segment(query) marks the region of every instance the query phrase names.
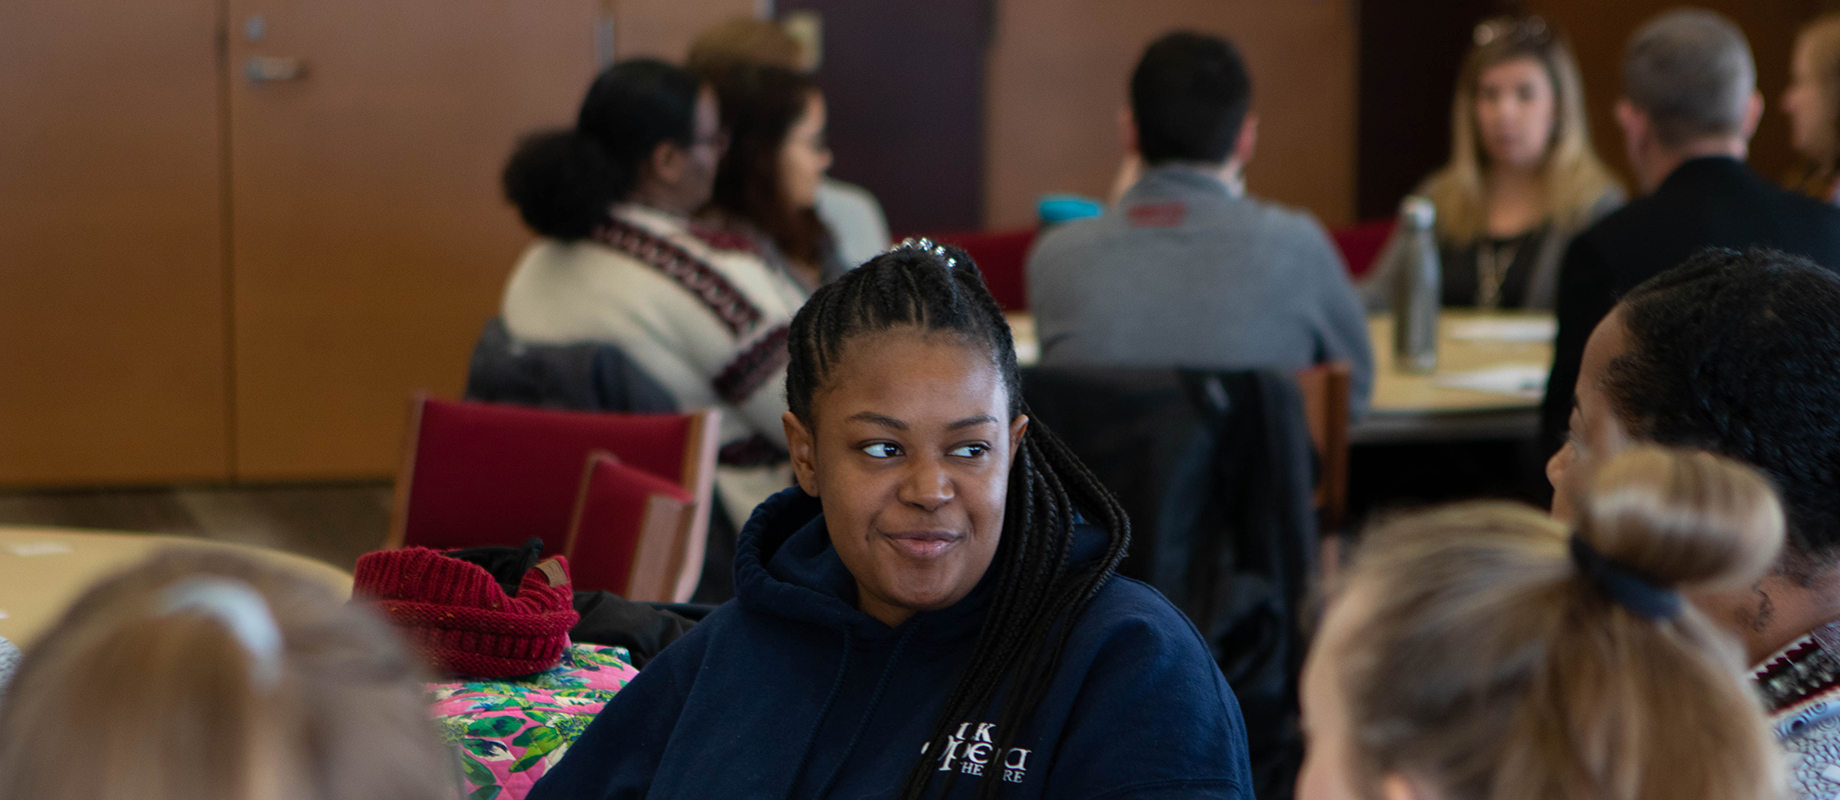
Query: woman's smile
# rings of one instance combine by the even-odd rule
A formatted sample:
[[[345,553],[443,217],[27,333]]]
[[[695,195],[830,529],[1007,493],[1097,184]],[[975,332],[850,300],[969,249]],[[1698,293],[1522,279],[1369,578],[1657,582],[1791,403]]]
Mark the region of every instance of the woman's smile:
[[[901,555],[914,560],[935,560],[947,554],[966,537],[963,532],[935,529],[892,531],[875,530],[875,535]]]

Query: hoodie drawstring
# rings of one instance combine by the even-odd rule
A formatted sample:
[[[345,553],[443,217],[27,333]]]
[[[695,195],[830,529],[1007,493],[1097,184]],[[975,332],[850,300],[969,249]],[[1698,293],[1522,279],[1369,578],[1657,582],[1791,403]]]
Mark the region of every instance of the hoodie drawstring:
[[[852,635],[848,626],[842,626],[843,638],[843,647],[839,665],[831,690],[815,721],[807,739],[802,757],[797,767],[792,773],[792,780],[788,788],[787,800],[792,800],[792,792],[797,789],[798,776],[802,774],[811,757],[811,753],[819,732],[828,713],[841,691],[848,667],[852,648]]]
[[[889,679],[909,639],[918,625],[911,623],[895,645],[859,722],[836,765],[814,797],[820,800],[826,796],[839,777],[847,760],[858,743],[883,694]]]

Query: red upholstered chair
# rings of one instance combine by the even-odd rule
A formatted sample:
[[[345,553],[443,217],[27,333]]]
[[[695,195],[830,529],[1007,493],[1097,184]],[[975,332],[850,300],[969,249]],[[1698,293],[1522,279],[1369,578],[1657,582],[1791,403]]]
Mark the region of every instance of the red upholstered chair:
[[[682,414],[624,414],[566,411],[440,400],[418,395],[412,404],[403,463],[399,473],[387,547],[420,546],[439,548],[521,544],[533,535],[544,539],[547,553],[570,555],[568,536],[588,454],[599,449],[617,455],[624,464],[673,482],[690,494],[694,507],[689,537],[700,545],[705,537],[713,483],[719,416],[713,409]]]
[[[702,572],[703,540],[690,538],[696,503],[682,486],[621,462],[616,456],[601,450],[588,455],[569,531],[571,574],[577,591],[605,590],[635,601],[678,602],[687,600]]]
[[[1004,311],[1027,310],[1026,259],[1038,232],[1032,228],[1005,231],[948,233],[930,237],[937,241],[962,247],[977,264],[991,293]]]
[[[1396,222],[1390,219],[1383,219],[1331,231],[1331,236],[1342,255],[1351,277],[1359,278],[1370,271],[1395,228]]]

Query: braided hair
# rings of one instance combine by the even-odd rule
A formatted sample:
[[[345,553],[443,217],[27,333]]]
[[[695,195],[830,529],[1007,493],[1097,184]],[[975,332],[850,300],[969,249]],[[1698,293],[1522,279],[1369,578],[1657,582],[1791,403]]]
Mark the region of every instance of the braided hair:
[[[913,800],[928,796],[936,769],[932,767],[959,723],[988,709],[1001,689],[1006,691],[996,721],[995,753],[1007,753],[1050,687],[1072,627],[1094,596],[1114,575],[1129,542],[1129,522],[1117,500],[1039,420],[1032,420],[1011,466],[1003,531],[992,566],[997,571],[990,606],[966,668],[947,699],[923,753],[907,777],[898,797]],[[968,346],[986,349],[1008,392],[1011,419],[1027,411],[1020,392],[1020,375],[1009,327],[971,259],[963,250],[912,239],[817,290],[791,323],[786,387],[789,410],[809,428],[816,430],[811,401],[837,363],[846,343],[854,337],[905,327],[958,334]],[[1101,526],[1110,536],[1104,556],[1095,562],[1070,564],[1075,522],[1083,517]],[[995,797],[1004,782],[987,778],[979,788],[979,798]],[[949,793],[956,771],[948,772],[939,794]]]

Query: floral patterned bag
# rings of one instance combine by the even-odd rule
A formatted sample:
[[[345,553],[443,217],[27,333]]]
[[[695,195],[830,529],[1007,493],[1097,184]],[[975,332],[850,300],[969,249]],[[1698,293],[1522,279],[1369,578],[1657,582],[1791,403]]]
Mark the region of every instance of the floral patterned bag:
[[[433,717],[445,738],[456,747],[464,779],[460,796],[466,800],[521,800],[541,776],[558,761],[610,699],[638,673],[624,647],[571,644],[556,667],[526,678],[429,683]]]

